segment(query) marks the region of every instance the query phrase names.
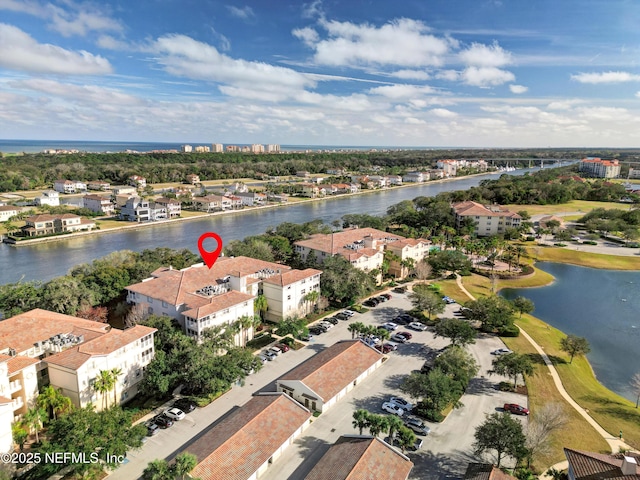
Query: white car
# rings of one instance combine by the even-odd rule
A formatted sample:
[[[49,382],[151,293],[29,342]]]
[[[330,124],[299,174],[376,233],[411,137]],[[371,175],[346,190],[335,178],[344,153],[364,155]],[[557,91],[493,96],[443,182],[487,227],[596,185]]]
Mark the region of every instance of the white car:
[[[408,401],[401,397],[392,397],[389,399],[389,403],[392,403],[396,405],[405,411],[411,411],[414,407],[414,405],[408,402]]]
[[[407,343],[408,341],[409,340],[405,337],[399,334],[395,334],[391,336],[391,340],[401,343]]]
[[[171,408],[164,412],[164,415],[173,420],[179,421],[180,420],[184,419],[186,415],[183,411],[177,408]]]
[[[276,354],[276,355],[280,355],[282,352],[283,351],[279,348],[275,346],[273,346],[269,348],[269,352],[270,351]]]
[[[419,322],[412,322],[407,326],[410,328],[414,330],[420,331],[424,331],[427,330],[427,326]]]
[[[404,410],[394,403],[388,402],[383,402],[381,409],[389,413],[394,414],[400,417],[404,415]]]
[[[356,312],[351,310],[344,310],[343,313],[348,316],[351,317],[354,315],[355,315]]]
[[[398,327],[399,326],[395,323],[391,322],[387,322],[383,324],[382,327],[389,331],[393,331],[397,329]]]
[[[327,329],[331,329],[334,325],[332,323],[325,321],[321,321],[319,324],[323,326]]]
[[[492,355],[502,355],[506,354],[513,353],[510,349],[506,348],[501,348],[491,352]]]

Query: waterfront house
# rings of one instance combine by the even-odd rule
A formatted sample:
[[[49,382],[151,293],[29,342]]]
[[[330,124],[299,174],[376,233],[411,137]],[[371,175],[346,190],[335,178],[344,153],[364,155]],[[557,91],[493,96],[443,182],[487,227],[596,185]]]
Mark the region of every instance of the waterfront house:
[[[73,214],[57,214],[55,215],[43,214],[27,217],[25,220],[26,225],[21,228],[23,235],[31,237],[44,235],[48,235],[60,233],[68,233],[82,231],[89,231],[95,228],[96,224],[92,221]]]
[[[152,208],[155,210],[159,210],[164,209],[166,214],[164,218],[176,218],[181,216],[181,203],[179,200],[170,198],[160,197],[153,202]]]
[[[193,205],[196,210],[203,211],[208,213],[220,211],[228,210],[232,208],[232,202],[229,198],[219,195],[207,195],[202,197],[194,197],[192,201]]]
[[[105,215],[113,215],[115,211],[115,207],[111,200],[102,196],[93,194],[83,196],[82,203],[83,207],[95,212]]]
[[[429,180],[430,176],[428,172],[412,171],[406,173],[402,178],[403,182],[410,183],[421,183]]]
[[[136,195],[138,190],[134,187],[129,185],[118,185],[111,188],[111,192],[113,197],[120,195]]]
[[[120,212],[120,219],[129,221],[140,222],[151,221],[151,209],[149,200],[137,196],[133,196],[126,199],[126,201]]]
[[[0,222],[4,222],[9,220],[13,217],[19,214],[21,210],[20,208],[12,206],[0,206]]]
[[[43,191],[40,197],[35,197],[35,205],[38,206],[48,205],[51,206],[60,206],[59,196],[59,192],[53,190]]]
[[[382,365],[383,355],[375,349],[358,339],[340,341],[333,345],[324,349],[288,372],[276,380],[276,391],[285,393],[311,410],[323,413],[345,396],[350,391]]]
[[[613,454],[606,454],[576,450],[568,448],[563,449],[569,465],[568,474],[569,480],[619,479],[630,480],[640,480],[640,470],[637,466],[640,461],[640,455],[636,452],[629,452]]]
[[[267,195],[263,193],[251,192],[236,192],[235,195],[241,198],[242,204],[248,206],[261,206],[267,204]]]

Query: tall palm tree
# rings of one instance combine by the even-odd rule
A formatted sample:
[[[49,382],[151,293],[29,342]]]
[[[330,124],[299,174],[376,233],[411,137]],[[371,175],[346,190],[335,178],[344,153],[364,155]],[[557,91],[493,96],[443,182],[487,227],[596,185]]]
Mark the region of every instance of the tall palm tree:
[[[35,437],[36,443],[39,443],[39,439],[38,432],[47,416],[47,412],[42,408],[35,407],[28,410],[24,415],[23,420],[25,424],[29,429],[35,431]]]
[[[267,298],[263,295],[258,295],[254,301],[254,310],[256,314],[260,317],[261,321],[264,321],[264,317],[268,309],[268,305]]]
[[[189,473],[198,465],[198,461],[196,456],[187,452],[179,454],[175,457],[175,462],[171,468],[172,473],[184,480]]]
[[[371,435],[376,437],[382,432],[387,430],[387,416],[383,415],[370,415],[368,427]]]
[[[117,394],[118,378],[123,372],[121,368],[112,368],[110,371],[112,378],[112,386],[114,393],[114,405],[118,405],[117,398]]]
[[[97,392],[101,394],[103,405],[103,409],[106,409],[108,406],[108,402],[107,393],[111,391],[113,387],[113,378],[111,372],[108,370],[101,370],[98,375],[94,383],[94,388]]]
[[[359,429],[359,435],[363,435],[363,430],[368,427],[368,425],[370,414],[367,410],[363,409],[357,409],[353,414],[353,419],[352,424],[354,428]]]
[[[404,426],[403,426],[398,429],[398,437],[399,445],[404,453],[406,452],[406,448],[414,444],[416,437],[414,432],[410,429]]]
[[[355,322],[348,325],[347,329],[352,335],[352,339],[354,339],[357,333],[363,333],[365,327],[364,323],[360,322]]]
[[[68,411],[72,408],[72,403],[70,398],[63,395],[61,392],[51,385],[44,387],[42,391],[38,396],[36,401],[38,406],[45,409],[45,410],[53,420],[56,420],[58,414]]]
[[[249,330],[253,327],[254,323],[254,317],[248,316],[244,316],[240,317],[237,321],[241,329],[243,338],[242,345],[244,346],[249,339]]]
[[[392,415],[387,417],[387,425],[389,436],[393,442],[395,433],[402,427],[404,426],[404,422],[398,416]]]
[[[311,290],[313,291],[308,292],[303,298],[304,301],[311,304],[314,310],[317,305],[317,302],[320,296],[319,292],[315,290]]]

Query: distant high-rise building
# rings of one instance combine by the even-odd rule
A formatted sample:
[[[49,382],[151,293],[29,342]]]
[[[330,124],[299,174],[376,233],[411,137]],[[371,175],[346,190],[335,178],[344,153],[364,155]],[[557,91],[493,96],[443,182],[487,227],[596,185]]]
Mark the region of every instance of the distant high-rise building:
[[[271,144],[267,145],[267,152],[270,153],[279,153],[280,151],[280,145],[276,144]]]
[[[240,147],[235,145],[227,145],[226,147],[226,151],[229,152],[240,152]]]
[[[588,157],[581,160],[579,164],[579,171],[584,172],[592,177],[605,178],[617,178],[620,174],[621,167],[617,159],[611,160],[604,160],[597,158]]]
[[[215,143],[217,144],[212,144],[212,152],[217,153],[223,153],[224,151],[224,149],[223,144],[219,143]]]
[[[203,153],[211,151],[209,146],[196,146],[195,148],[195,152],[199,153]]]
[[[190,145],[182,145],[181,147],[181,151],[184,153],[189,153],[193,151],[193,147]]]
[[[265,152],[264,145],[260,144],[253,144],[251,147],[251,152],[256,154],[263,153]]]

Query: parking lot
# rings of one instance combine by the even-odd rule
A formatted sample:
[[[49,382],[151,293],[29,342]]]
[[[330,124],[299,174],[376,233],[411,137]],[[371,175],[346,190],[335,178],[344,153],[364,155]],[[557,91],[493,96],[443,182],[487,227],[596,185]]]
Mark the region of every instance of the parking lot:
[[[405,295],[393,293],[390,301],[382,303],[364,314],[355,314],[350,321],[341,321],[327,332],[312,338],[307,347],[279,355],[272,361],[266,363],[260,371],[247,377],[244,385],[238,385],[206,407],[194,411],[168,429],[148,439],[140,450],[129,452],[126,463],[110,474],[112,479],[125,479],[138,478],[148,463],[154,459],[171,458],[182,450],[186,444],[229,413],[245,403],[258,391],[275,391],[275,380],[285,373],[327,346],[352,337],[347,328],[349,324],[356,321],[380,326],[411,306]],[[391,396],[405,396],[398,389],[405,375],[420,369],[429,353],[448,344],[448,339],[435,338],[429,330],[421,332],[411,330],[413,337],[408,343],[399,345],[397,351],[391,352],[383,365],[329,410],[314,420],[311,426],[284,453],[269,469],[262,478],[269,480],[302,479],[330,446],[343,434],[359,434],[352,426],[352,413],[360,407],[382,415],[381,404]],[[479,337],[476,344],[467,347],[481,367],[478,378],[472,380],[466,394],[462,397],[463,407],[455,411],[441,424],[427,423],[431,430],[420,451],[407,454],[415,464],[410,479],[420,479],[460,477],[464,472],[469,461],[479,461],[471,452],[475,427],[484,421],[485,414],[500,411],[504,403],[518,403],[526,406],[526,398],[518,394],[500,392],[495,389],[496,383],[506,379],[498,376],[487,376],[493,357],[489,352],[505,346],[498,337]],[[460,305],[448,305],[442,316],[452,317]],[[408,330],[401,326],[397,331]]]

